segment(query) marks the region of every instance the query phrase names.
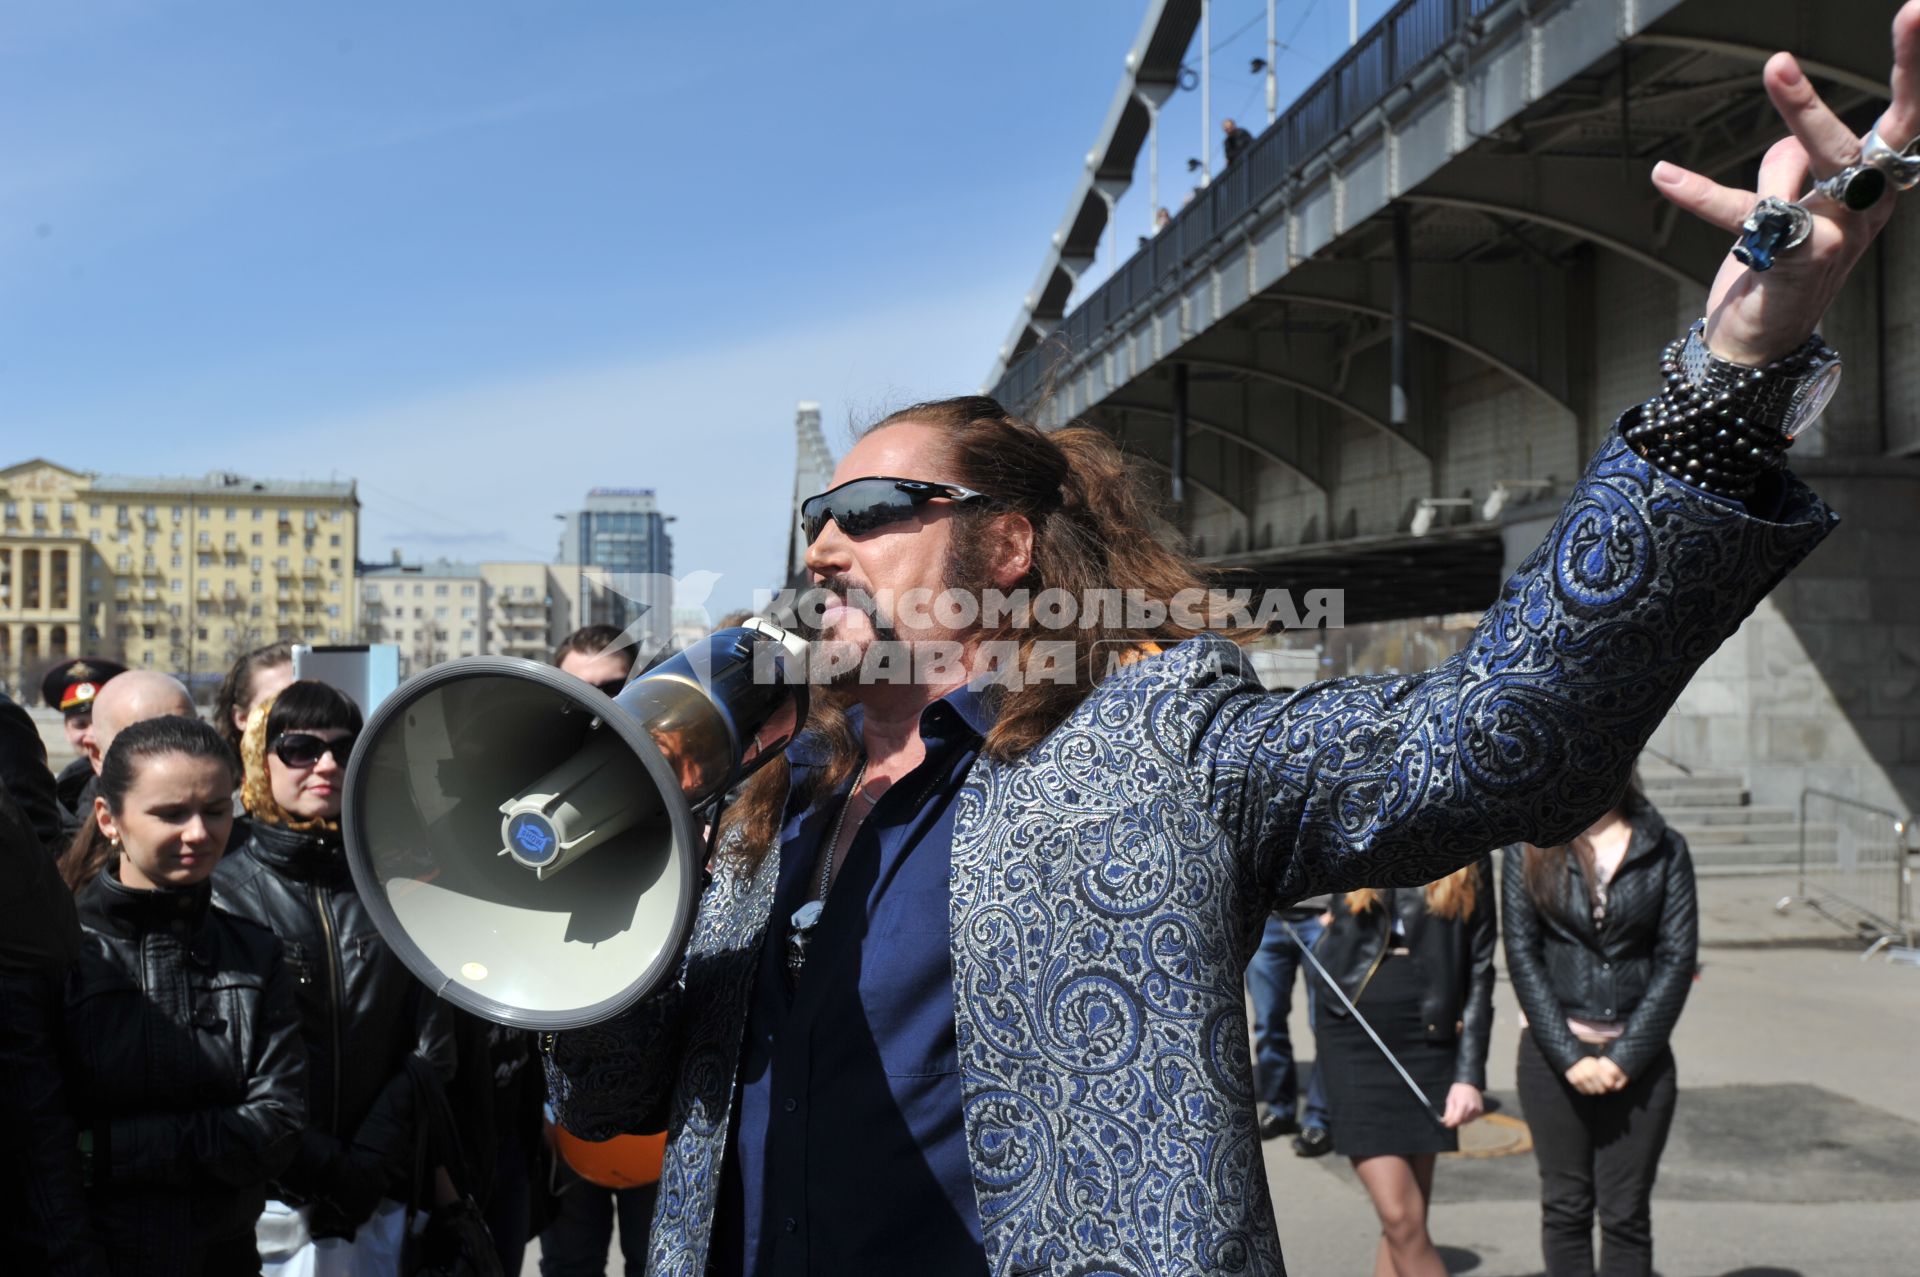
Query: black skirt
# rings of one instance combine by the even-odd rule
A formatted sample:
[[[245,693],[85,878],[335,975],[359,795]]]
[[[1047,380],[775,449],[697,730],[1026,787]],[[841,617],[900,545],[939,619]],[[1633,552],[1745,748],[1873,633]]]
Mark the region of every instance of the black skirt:
[[[1318,1066],[1326,1086],[1332,1117],[1332,1139],[1335,1152],[1350,1157],[1438,1153],[1458,1150],[1457,1131],[1443,1127],[1438,1120],[1455,1073],[1457,1039],[1435,1042],[1427,1036],[1420,1009],[1423,986],[1422,965],[1408,956],[1385,957],[1355,1004],[1435,1106],[1429,1114],[1356,1020],[1322,1002],[1316,1028]]]

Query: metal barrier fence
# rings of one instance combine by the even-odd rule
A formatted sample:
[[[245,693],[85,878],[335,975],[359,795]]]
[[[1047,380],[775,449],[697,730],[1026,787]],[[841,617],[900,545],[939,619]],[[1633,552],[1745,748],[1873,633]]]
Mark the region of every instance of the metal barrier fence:
[[[1449,42],[1475,25],[1502,0],[1401,0],[1261,134],[1243,157],[1211,180],[1173,219],[1065,317],[1058,332],[1072,351],[1084,351],[1092,336],[1114,324],[1178,274],[1182,265],[1200,255],[1217,237],[1310,160],[1336,134],[1349,127],[1425,66],[1442,56]],[[1041,394],[1049,363],[1060,354],[1057,344],[1047,342],[1011,362],[993,391],[1003,404],[1022,410]]]
[[[1868,955],[1890,944],[1912,949],[1916,928],[1911,906],[1911,817],[1809,786],[1800,793],[1797,897],[1781,904],[1800,903],[1825,916],[1869,944]],[[1809,840],[1809,810],[1816,816],[1815,826],[1832,828],[1834,844]]]

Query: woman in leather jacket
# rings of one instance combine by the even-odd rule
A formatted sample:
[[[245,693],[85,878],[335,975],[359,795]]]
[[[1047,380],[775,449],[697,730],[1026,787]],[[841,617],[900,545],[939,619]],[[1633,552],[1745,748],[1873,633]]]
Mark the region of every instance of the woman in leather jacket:
[[[1485,859],[1421,889],[1366,888],[1335,897],[1328,927],[1314,950],[1323,965],[1429,1099],[1443,1104],[1440,1112],[1422,1105],[1338,998],[1321,998],[1315,1031],[1332,1114],[1334,1150],[1350,1158],[1382,1221],[1374,1269],[1407,1277],[1443,1277],[1445,1269],[1426,1228],[1436,1154],[1458,1149],[1457,1128],[1481,1114],[1490,1029],[1496,925],[1491,866]]]
[[[234,760],[214,729],[195,718],[165,717],[134,723],[117,736],[103,761],[94,807],[76,849],[84,852],[97,832],[113,852],[78,893],[81,953],[68,978],[61,1055],[80,1148],[88,1221],[113,1273],[145,1277],[260,1273],[254,1228],[269,1182],[292,1158],[304,1120],[304,1056],[291,976],[271,932],[210,906],[210,881],[230,831]]]
[[[1688,996],[1696,965],[1698,922],[1695,883],[1687,845],[1631,783],[1621,803],[1568,846],[1509,848],[1503,859],[1505,941],[1509,973],[1524,1016],[1517,1070],[1519,1098],[1530,1126],[1542,1183],[1542,1245],[1549,1277],[1596,1273],[1591,1230],[1597,1212],[1603,1237],[1599,1273],[1614,1275],[1651,1273],[1650,1195],[1674,1111],[1677,1081],[1668,1039]]]
[[[355,891],[342,850],[338,824],[346,760],[363,721],[354,701],[325,683],[297,681],[254,709],[243,737],[242,800],[251,819],[250,837],[219,868],[214,885],[216,905],[270,927],[283,943],[295,980],[307,1057],[309,1123],[292,1162],[276,1180],[260,1226],[260,1243],[270,1273],[310,1248],[318,1271],[392,1272],[405,1204],[414,1199],[420,1112],[405,1061],[418,1053],[445,1079],[451,1076],[454,1056],[450,1012],[415,979],[386,945]]]

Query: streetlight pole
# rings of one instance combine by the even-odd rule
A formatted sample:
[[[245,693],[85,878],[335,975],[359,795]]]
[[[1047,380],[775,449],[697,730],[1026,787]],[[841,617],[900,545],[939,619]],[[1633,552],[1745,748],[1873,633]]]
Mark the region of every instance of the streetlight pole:
[[[1349,12],[1350,46],[1357,43],[1359,32],[1359,0],[1349,0]]]
[[[1267,120],[1269,125],[1275,122],[1277,115],[1277,37],[1276,16],[1277,0],[1268,0],[1266,15],[1267,20],[1266,93]]]
[[[1211,76],[1210,71],[1211,50],[1210,29],[1210,0],[1201,0],[1201,76],[1202,110],[1201,128],[1202,134],[1200,156],[1201,161],[1200,184],[1203,188],[1210,184],[1211,112],[1210,107]]]

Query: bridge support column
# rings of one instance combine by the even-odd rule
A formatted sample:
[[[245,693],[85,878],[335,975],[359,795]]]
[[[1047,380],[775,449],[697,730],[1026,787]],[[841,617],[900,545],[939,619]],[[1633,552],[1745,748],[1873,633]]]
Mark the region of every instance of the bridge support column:
[[[1177,528],[1183,533],[1187,530],[1186,488],[1189,399],[1189,370],[1186,362],[1176,362],[1173,367],[1171,461],[1171,477],[1170,494]]]

